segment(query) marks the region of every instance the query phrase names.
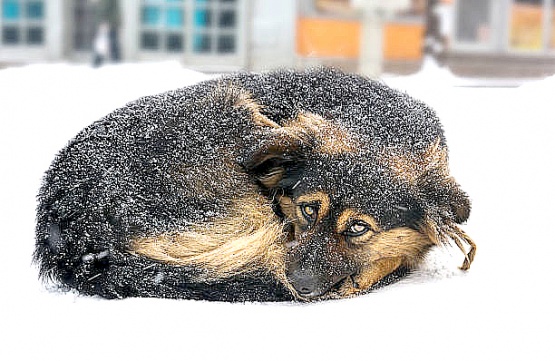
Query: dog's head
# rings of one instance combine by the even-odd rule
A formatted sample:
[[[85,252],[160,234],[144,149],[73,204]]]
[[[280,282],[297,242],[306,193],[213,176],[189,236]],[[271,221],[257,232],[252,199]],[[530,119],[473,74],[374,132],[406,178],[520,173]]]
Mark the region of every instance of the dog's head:
[[[433,144],[420,154],[411,154],[376,148],[369,146],[337,124],[313,114],[300,114],[296,119],[266,131],[260,147],[248,158],[247,167],[274,203],[276,214],[282,218],[286,226],[288,237],[285,247],[285,278],[300,299],[311,299],[344,296],[364,291],[390,273],[403,266],[410,266],[419,262],[430,247],[443,241],[449,234],[441,235],[446,224],[460,223],[469,216],[469,200],[446,172],[446,157],[439,141]]]

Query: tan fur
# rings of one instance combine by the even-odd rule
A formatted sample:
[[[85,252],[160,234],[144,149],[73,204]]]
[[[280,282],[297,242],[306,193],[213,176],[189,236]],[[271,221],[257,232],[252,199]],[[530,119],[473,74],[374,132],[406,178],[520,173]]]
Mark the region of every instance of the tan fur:
[[[286,243],[286,247],[289,248],[296,246],[300,240],[295,238],[295,234],[301,233],[300,229],[302,225],[306,226],[307,222],[302,213],[300,206],[303,203],[317,203],[321,206],[318,211],[318,216],[316,222],[320,221],[329,211],[330,203],[329,196],[322,192],[317,192],[315,193],[302,195],[295,200],[286,196],[280,196],[277,198],[281,210],[288,222],[294,227],[295,231],[291,233],[290,238]]]
[[[285,171],[283,168],[279,167],[280,168],[276,168],[269,172],[259,178],[259,180],[265,187],[270,188],[275,187],[280,181],[285,173]]]
[[[381,230],[377,221],[372,217],[368,215],[361,213],[354,209],[345,209],[338,218],[336,227],[336,231],[339,235],[345,232],[350,224],[355,220],[359,220],[363,221],[370,226],[371,230],[364,234],[360,236],[353,239],[356,243],[364,243],[371,237]]]
[[[366,243],[357,248],[355,256],[361,266],[359,272],[348,280],[340,287],[339,292],[341,297],[352,295],[366,290],[384,277],[391,273],[401,266],[405,266],[412,267],[420,263],[422,259],[430,247],[434,245],[431,239],[419,232],[410,228],[402,227],[386,231],[381,232],[369,238]]]
[[[433,169],[439,174],[447,177],[449,174],[447,148],[440,145],[440,138],[437,138],[435,142],[429,145],[427,149],[420,154],[415,155],[410,153],[405,153],[392,149],[385,150],[381,156],[382,161],[393,171],[395,175],[413,184],[426,172]]]
[[[265,129],[270,137],[251,158],[249,167],[254,168],[274,158],[278,158],[287,153],[293,153],[299,150],[304,146],[309,145],[313,147],[312,151],[326,154],[335,155],[347,152],[355,152],[361,148],[351,135],[337,125],[324,119],[318,115],[310,113],[301,113],[295,119],[287,121],[281,126],[261,114],[261,106],[254,101],[247,93],[243,92],[239,94],[234,106],[247,108],[252,114],[254,125]],[[285,170],[279,166],[262,175],[257,179],[268,189],[274,188],[283,177]]]
[[[204,101],[208,102],[204,105],[207,107],[213,106],[209,103],[210,99],[223,99],[225,103],[237,108],[241,108],[245,109],[251,113],[254,124],[261,126],[275,128],[280,128],[280,126],[266,117],[261,113],[262,105],[256,102],[248,91],[232,83],[221,81],[213,91],[212,96],[206,97]]]
[[[357,252],[362,253],[367,261],[373,262],[383,258],[391,258],[402,257],[406,265],[411,265],[418,264],[424,254],[434,243],[428,236],[408,227],[401,227],[386,231],[380,232],[368,240],[366,244],[362,245],[362,249]]]
[[[313,113],[305,112],[301,113],[295,118],[286,122],[281,126],[262,114],[262,105],[256,102],[248,92],[229,84],[221,85],[216,91],[227,92],[228,96],[234,98],[234,106],[247,109],[252,115],[253,122],[256,126],[272,128],[277,130],[278,137],[282,137],[289,138],[289,141],[294,140],[305,140],[309,138],[317,140],[318,144],[317,152],[333,155],[349,152],[355,152],[360,149],[360,145],[354,138],[352,134],[341,128],[341,126],[323,118],[319,115]]]
[[[281,210],[289,221],[298,221],[297,216],[298,215],[297,210],[297,206],[294,202],[292,198],[285,196],[280,196],[278,200]]]
[[[346,297],[358,294],[367,290],[383,278],[394,271],[402,265],[403,261],[402,257],[395,257],[391,258],[384,258],[374,262],[366,267],[358,274],[345,281],[345,283],[339,288],[338,293],[340,297]]]
[[[229,216],[217,219],[207,224],[195,225],[184,231],[137,238],[130,242],[130,252],[166,263],[184,266],[191,266],[204,269],[207,273],[205,280],[226,278],[239,274],[259,270],[268,271],[274,274],[279,280],[285,280],[284,250],[283,245],[285,237],[282,224],[273,211],[270,205],[266,203],[262,196],[252,194],[249,198],[237,200],[231,208],[233,210]]]
[[[252,113],[253,117],[254,124],[258,126],[274,128],[280,128],[280,125],[274,122],[265,116],[261,112],[262,106],[253,100],[251,96],[247,91],[241,90],[237,97],[235,105],[237,107],[242,107],[248,109]]]
[[[317,221],[319,221],[328,214],[330,206],[330,198],[326,193],[322,192],[317,192],[313,193],[305,194],[299,197],[294,201],[297,206],[304,203],[315,203],[319,204],[319,207]],[[296,207],[297,218],[304,221],[304,217],[303,217],[301,212],[300,207]]]
[[[289,121],[284,124],[284,128],[290,133],[299,138],[303,139],[309,137],[315,139],[318,143],[316,151],[324,154],[335,155],[345,153],[353,153],[360,149],[359,143],[354,139],[353,135],[349,133],[338,125],[316,114],[315,113],[300,113],[296,118]]]
[[[286,217],[290,221],[298,221],[303,219],[302,213],[300,209],[300,204],[305,203],[318,203],[320,206],[318,213],[318,219],[320,219],[326,215],[329,211],[329,196],[322,192],[317,192],[315,193],[302,195],[295,200],[289,197],[285,196],[279,196],[278,202],[282,211]]]
[[[264,150],[267,157],[272,157],[272,153],[276,153],[298,149],[303,144],[311,144],[315,143],[315,147],[314,151],[323,154],[336,155],[344,153],[352,153],[356,152],[360,149],[360,145],[352,135],[338,125],[331,122],[314,113],[300,113],[296,118],[286,121],[282,127],[268,119],[264,120],[254,115],[255,125],[272,128],[275,136],[272,143],[268,144]],[[255,107],[249,105],[248,108],[256,111]]]

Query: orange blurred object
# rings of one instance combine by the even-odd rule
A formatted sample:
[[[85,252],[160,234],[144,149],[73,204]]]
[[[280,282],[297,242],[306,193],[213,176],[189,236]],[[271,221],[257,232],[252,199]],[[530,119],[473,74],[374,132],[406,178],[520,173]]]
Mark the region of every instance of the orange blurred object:
[[[306,57],[332,57],[355,58],[359,56],[360,48],[360,43],[361,23],[355,20],[346,20],[322,18],[298,18],[297,23],[297,30],[296,49],[298,55]]]
[[[384,28],[383,45],[383,55],[386,60],[419,60],[422,56],[423,41],[425,28],[423,24],[414,23],[387,23]]]
[[[306,57],[358,58],[360,53],[361,35],[361,23],[357,20],[351,20],[320,18],[301,18],[297,19],[297,27],[296,50],[298,55]],[[419,60],[422,56],[422,51],[424,31],[424,25],[419,23],[385,23],[383,37],[383,55],[386,60]]]

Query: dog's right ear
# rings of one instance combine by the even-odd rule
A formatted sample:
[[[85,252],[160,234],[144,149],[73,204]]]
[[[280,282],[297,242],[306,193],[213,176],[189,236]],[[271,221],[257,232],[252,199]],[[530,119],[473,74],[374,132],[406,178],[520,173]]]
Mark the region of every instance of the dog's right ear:
[[[269,190],[291,186],[296,182],[303,164],[303,156],[306,146],[305,141],[296,132],[292,132],[287,128],[278,128],[270,131],[254,152],[248,156],[244,165],[247,172],[255,178],[263,188]]]

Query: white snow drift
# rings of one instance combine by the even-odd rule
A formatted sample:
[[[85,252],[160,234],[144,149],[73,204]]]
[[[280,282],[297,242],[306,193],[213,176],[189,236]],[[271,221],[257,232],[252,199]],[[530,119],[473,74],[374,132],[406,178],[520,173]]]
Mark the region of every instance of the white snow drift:
[[[552,230],[554,197],[555,125],[554,107],[555,76],[517,88],[459,87],[468,84],[451,75],[438,77],[438,69],[429,68],[416,76],[384,79],[387,83],[429,103],[438,112],[446,132],[452,173],[473,201],[473,210],[465,230],[477,242],[478,252],[471,270],[465,275],[456,268],[463,259],[455,250],[434,251],[424,268],[400,283],[358,298],[312,304],[236,304],[150,299],[106,300],[53,291],[40,284],[30,258],[34,248],[35,198],[42,175],[57,152],[81,129],[117,107],[135,98],[198,82],[209,76],[183,69],[176,63],[107,66],[99,69],[73,65],[37,65],[0,70],[0,116],[1,178],[0,208],[3,233],[0,257],[2,292],[0,354],[2,360],[31,359],[52,360],[145,359],[344,360],[386,359],[463,360],[552,360],[555,354],[554,268],[555,234]]]

